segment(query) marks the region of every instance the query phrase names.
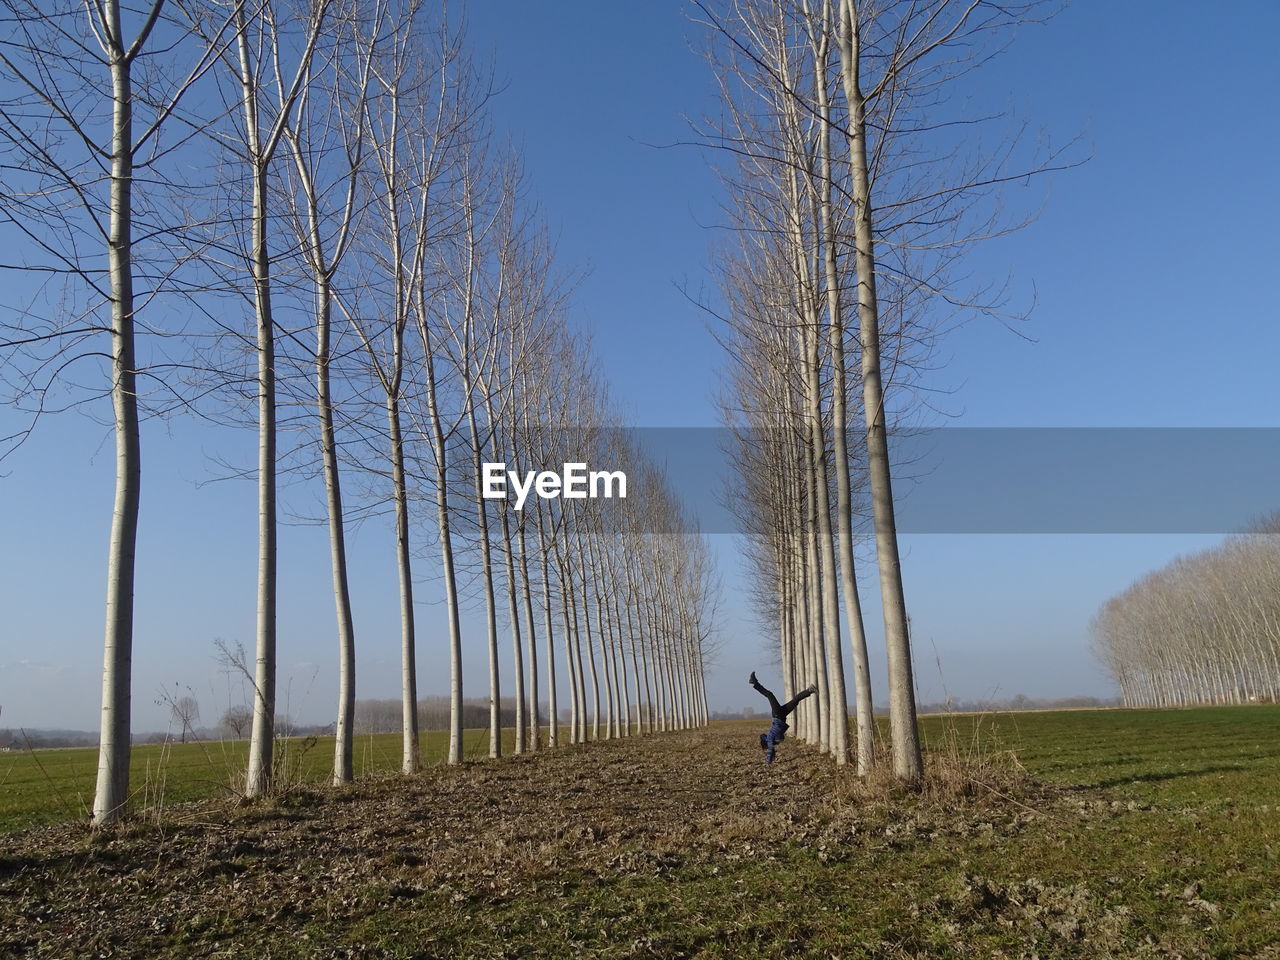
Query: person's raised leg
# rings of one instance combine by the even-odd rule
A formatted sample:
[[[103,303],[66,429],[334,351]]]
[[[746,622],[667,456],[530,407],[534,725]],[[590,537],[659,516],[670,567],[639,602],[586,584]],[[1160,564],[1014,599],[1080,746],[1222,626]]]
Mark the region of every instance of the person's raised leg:
[[[782,709],[777,699],[773,693],[758,682],[756,675],[753,670],[748,680],[755,690],[766,697],[769,701],[771,709],[771,714],[775,717],[780,715],[778,710]]]
[[[809,687],[802,691],[786,703],[775,709],[774,715],[785,718],[806,698],[816,693],[818,689],[816,684],[811,684]]]

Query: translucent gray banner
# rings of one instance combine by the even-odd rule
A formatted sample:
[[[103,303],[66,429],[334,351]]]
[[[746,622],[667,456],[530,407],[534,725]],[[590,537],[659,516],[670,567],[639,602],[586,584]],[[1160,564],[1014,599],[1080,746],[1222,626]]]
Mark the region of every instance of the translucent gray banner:
[[[1225,533],[1247,530],[1280,509],[1280,428],[948,428],[920,430],[890,438],[899,531],[905,533]],[[589,442],[581,432],[563,445],[590,471],[626,470],[628,503],[616,499],[560,499],[555,509],[597,508],[607,529],[660,533],[744,533],[758,523],[739,467],[742,444],[798,451],[795,436],[760,431],[739,433],[717,428],[621,428],[590,431]],[[619,455],[594,454],[590,451],[643,450],[681,505],[684,519],[675,522],[637,510],[645,485],[655,482]],[[849,433],[849,445],[858,457],[852,475],[856,491],[855,515],[861,533],[871,529],[859,434]],[[507,466],[524,476],[527,471],[562,471],[563,463],[525,463],[516,457]],[[524,509],[535,509],[532,489]]]

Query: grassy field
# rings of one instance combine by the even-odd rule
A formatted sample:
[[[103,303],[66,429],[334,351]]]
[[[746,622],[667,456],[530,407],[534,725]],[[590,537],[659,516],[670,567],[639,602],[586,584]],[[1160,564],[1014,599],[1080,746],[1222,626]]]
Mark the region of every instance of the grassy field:
[[[0,833],[48,823],[89,819],[97,771],[97,748],[71,748],[0,753]],[[131,757],[132,808],[156,814],[173,805],[207,798],[236,797],[243,780],[248,748],[248,741],[214,741],[136,746]],[[333,771],[334,737],[281,738],[277,744],[276,770],[288,783],[326,783]],[[399,771],[403,739],[399,733],[356,737],[353,763],[357,777]],[[440,764],[447,753],[448,738],[446,732],[423,733],[420,738],[424,764]],[[471,761],[488,757],[488,730],[468,730],[464,732],[464,756]],[[504,731],[504,745],[509,752],[514,743],[513,731]]]
[[[1088,711],[926,719],[925,730],[936,787],[905,795],[878,778],[864,783],[800,744],[786,742],[774,767],[763,767],[753,738],[760,724],[732,724],[638,741],[606,742],[547,755],[432,769],[416,778],[371,776],[347,789],[313,788],[247,806],[216,800],[176,807],[97,834],[76,823],[0,835],[0,956],[222,957],[665,957],[1280,958],[1280,707],[1170,711]],[[321,743],[315,747],[321,774],[330,757]]]

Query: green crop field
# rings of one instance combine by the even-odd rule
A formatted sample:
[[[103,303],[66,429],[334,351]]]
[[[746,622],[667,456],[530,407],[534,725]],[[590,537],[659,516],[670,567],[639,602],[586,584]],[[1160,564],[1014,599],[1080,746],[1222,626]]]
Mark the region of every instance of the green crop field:
[[[924,718],[925,735],[938,743],[943,726],[955,725],[962,737],[1013,752],[1032,776],[1067,787],[1107,789],[1114,797],[1166,803],[1239,803],[1275,801],[1280,783],[1280,706],[1214,707],[1173,710],[1091,710],[1014,713],[956,717],[949,722],[937,717]]]
[[[0,755],[0,833],[40,824],[89,819],[96,777],[98,755],[96,747],[15,751]],[[131,783],[134,809],[157,812],[178,803],[214,797],[235,797],[243,780],[248,748],[248,741],[209,741],[135,746],[132,752]],[[329,736],[277,740],[276,771],[291,783],[321,784],[329,779],[333,768],[334,738]],[[357,777],[400,770],[402,743],[401,734],[379,734],[356,737],[354,764]],[[420,735],[423,762],[428,765],[442,762],[447,752],[448,738],[446,732],[431,732]],[[464,756],[470,759],[488,758],[488,731],[468,730],[464,732]],[[510,750],[514,742],[513,731],[504,732],[505,749]]]
[[[634,740],[610,741],[495,762],[440,766],[437,735],[426,739],[432,767],[416,778],[395,776],[397,737],[361,738],[360,767],[369,774],[346,788],[324,787],[331,744],[289,745],[293,767],[318,783],[247,805],[223,800],[243,747],[198,744],[140,756],[140,768],[166,796],[123,825],[95,833],[79,822],[0,834],[0,956],[215,957],[573,957],[1204,958],[1276,960],[1280,947],[1280,707],[1160,711],[1079,711],[925,718],[930,787],[909,794],[880,776],[864,782],[804,745],[787,740],[774,767],[761,765],[755,721]],[[92,784],[92,751],[47,751],[0,758],[7,823],[81,816]],[[485,754],[484,734],[470,734],[468,754]],[[215,798],[177,806],[185,795]]]

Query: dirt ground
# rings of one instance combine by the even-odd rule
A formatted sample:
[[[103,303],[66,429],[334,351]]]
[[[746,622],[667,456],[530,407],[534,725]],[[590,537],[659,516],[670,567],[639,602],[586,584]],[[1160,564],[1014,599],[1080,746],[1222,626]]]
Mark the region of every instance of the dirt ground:
[[[66,825],[0,837],[0,957],[337,957],[873,955],[891,941],[895,956],[997,956],[962,933],[965,922],[986,937],[1009,937],[1010,956],[1091,955],[1087,922],[1109,931],[1102,955],[1118,955],[1129,910],[1094,903],[1071,887],[1002,886],[977,875],[965,856],[1001,855],[992,842],[1040,829],[1069,833],[1107,807],[1103,800],[1060,797],[1029,784],[1018,796],[985,794],[952,801],[878,795],[806,746],[787,740],[773,766],[763,766],[752,730],[716,728],[431,770],[418,777],[366,780],[344,789],[305,790],[246,807],[218,801],[186,806],[95,833],[83,825]],[[951,886],[912,885],[913,870],[940,877],[953,867]],[[879,884],[896,894],[874,898],[882,913],[853,916]],[[1025,906],[1080,897],[1078,909]],[[1210,919],[1188,906],[1193,921]]]
[[[591,871],[652,869],[685,855],[696,840],[739,820],[799,818],[834,789],[834,769],[794,743],[783,744],[780,761],[767,768],[743,746],[745,737],[689,733],[604,743],[536,755],[427,771],[422,777],[367,780],[342,790],[302,790],[273,802],[241,808],[221,801],[191,805],[95,834],[83,825],[63,825],[0,838],[0,955],[150,956],[207,931],[211,936],[201,949],[216,949],[227,917],[246,927],[262,923],[279,932],[304,928],[312,919],[339,923],[370,887],[387,887],[392,897],[406,902],[426,888],[513,897],[525,886],[577,867]]]

